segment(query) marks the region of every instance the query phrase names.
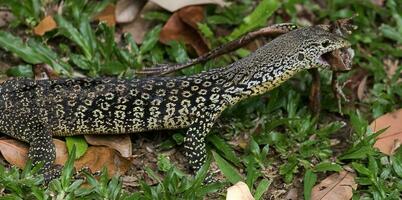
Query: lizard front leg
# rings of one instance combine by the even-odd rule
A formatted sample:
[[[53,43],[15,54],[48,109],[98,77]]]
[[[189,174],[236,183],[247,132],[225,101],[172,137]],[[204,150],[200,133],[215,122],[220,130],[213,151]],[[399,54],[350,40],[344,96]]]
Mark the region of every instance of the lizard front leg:
[[[50,131],[49,131],[41,125],[35,125],[35,127],[32,131],[32,138],[28,141],[30,146],[29,149],[28,156],[32,161],[34,165],[41,163],[43,163],[43,168],[40,170],[44,177],[45,183],[47,183],[53,179],[60,176],[60,166],[54,166],[53,163],[55,159],[56,155],[55,145],[54,145]]]
[[[206,161],[206,147],[205,138],[207,134],[210,130],[214,123],[214,120],[197,118],[192,124],[185,135],[184,144],[185,151],[185,155],[188,161],[191,168],[195,173],[199,170]],[[209,174],[205,181],[206,182],[212,182],[212,178]]]

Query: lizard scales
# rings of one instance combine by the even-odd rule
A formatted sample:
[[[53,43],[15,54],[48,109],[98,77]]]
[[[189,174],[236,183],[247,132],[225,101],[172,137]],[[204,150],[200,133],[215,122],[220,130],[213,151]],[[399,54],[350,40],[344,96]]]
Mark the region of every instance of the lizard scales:
[[[52,136],[65,136],[83,134],[120,134],[140,132],[155,130],[188,128],[185,138],[185,154],[189,161],[190,166],[195,170],[199,169],[205,161],[206,156],[204,139],[216,120],[224,109],[248,97],[264,93],[275,88],[301,70],[320,67],[328,68],[329,64],[321,57],[326,53],[351,46],[346,40],[318,26],[312,26],[295,30],[278,37],[248,56],[235,62],[224,68],[215,69],[191,76],[173,77],[154,77],[139,79],[120,79],[112,78],[43,80],[15,79],[4,82],[0,88],[0,131],[30,144],[29,157],[36,163],[44,161],[44,172],[50,170],[55,156],[55,147],[51,140]]]

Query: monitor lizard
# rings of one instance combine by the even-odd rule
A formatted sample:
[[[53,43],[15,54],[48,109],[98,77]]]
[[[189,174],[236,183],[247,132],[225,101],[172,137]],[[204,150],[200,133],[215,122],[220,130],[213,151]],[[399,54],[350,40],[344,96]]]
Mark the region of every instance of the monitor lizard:
[[[323,26],[312,26],[294,30],[279,36],[249,55],[223,68],[217,68],[194,75],[175,77],[150,77],[130,79],[104,78],[87,78],[46,80],[14,79],[4,82],[0,87],[0,131],[19,140],[26,142],[30,145],[28,157],[35,163],[44,162],[43,173],[47,181],[59,175],[59,169],[52,164],[55,158],[55,146],[52,142],[52,136],[68,136],[84,134],[120,134],[144,132],[154,130],[177,129],[187,129],[184,140],[185,155],[191,168],[197,172],[206,160],[205,138],[216,120],[225,109],[248,97],[262,94],[278,86],[302,70],[314,68],[330,68],[332,60],[336,59],[342,62],[349,62],[352,56],[349,52],[350,43],[340,35],[332,33]],[[331,55],[336,51],[338,56]]]

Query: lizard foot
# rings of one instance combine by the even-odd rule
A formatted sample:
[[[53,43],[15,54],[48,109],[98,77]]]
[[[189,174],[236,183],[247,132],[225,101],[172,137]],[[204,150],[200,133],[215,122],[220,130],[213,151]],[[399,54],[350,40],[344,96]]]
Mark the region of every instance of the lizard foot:
[[[209,171],[206,176],[203,182],[204,185],[215,183],[219,182],[219,180],[215,178],[215,173],[213,173],[210,171]]]
[[[49,169],[43,171],[44,182],[46,185],[52,180],[60,177],[61,175],[62,170],[63,166],[59,165],[55,165],[53,166]]]
[[[101,171],[98,171],[92,172],[90,168],[88,167],[82,167],[81,169],[74,173],[73,177],[75,178],[73,179],[86,179],[85,174],[88,174],[96,177],[101,175]]]

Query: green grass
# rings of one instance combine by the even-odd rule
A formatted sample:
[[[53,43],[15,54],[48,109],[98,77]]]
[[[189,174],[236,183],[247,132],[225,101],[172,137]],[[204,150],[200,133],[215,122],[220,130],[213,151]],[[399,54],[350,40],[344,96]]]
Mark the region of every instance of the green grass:
[[[314,23],[357,15],[353,21],[359,27],[349,38],[356,53],[353,70],[340,76],[342,82],[363,72],[368,78],[368,96],[362,101],[355,99],[348,103],[343,102],[343,117],[339,113],[337,103],[331,92],[329,72],[321,71],[322,93],[322,111],[319,118],[315,118],[306,105],[311,78],[307,72],[302,73],[267,94],[249,99],[225,111],[219,122],[207,139],[212,158],[223,173],[225,180],[221,183],[202,185],[201,181],[206,174],[207,165],[194,177],[187,176],[161,155],[158,159],[158,169],[146,169],[147,175],[158,182],[150,187],[143,180],[133,193],[123,190],[121,178],[108,179],[105,170],[98,181],[91,175],[85,174],[90,188],[80,188],[83,180],[73,180],[71,160],[64,169],[62,177],[50,183],[49,187],[42,187],[42,178],[35,175],[39,168],[28,165],[22,172],[14,168],[0,167],[0,199],[52,199],[96,198],[119,199],[200,199],[207,194],[216,193],[215,198],[223,198],[224,193],[221,189],[240,180],[245,182],[257,199],[268,195],[266,191],[274,191],[279,183],[285,183],[288,190],[297,180],[302,180],[304,197],[308,199],[312,186],[332,172],[337,172],[347,165],[356,171],[358,187],[352,199],[399,199],[402,188],[402,149],[392,156],[386,156],[372,147],[377,133],[372,133],[368,128],[369,120],[402,107],[402,82],[398,81],[402,70],[401,61],[397,67],[397,71],[391,78],[387,74],[383,64],[386,59],[402,60],[402,16],[398,11],[402,10],[402,4],[396,0],[387,0],[383,6],[377,6],[368,1],[339,0],[328,1],[326,8],[321,8],[315,3],[304,0],[291,0],[280,3],[273,1],[262,1],[258,6],[254,0],[234,1],[227,9],[208,4],[205,10],[206,20],[198,26],[202,34],[213,47],[217,46],[261,26],[269,19],[276,23],[289,21],[302,25],[306,22],[301,19],[304,15],[297,11],[296,3],[314,15]],[[72,0],[65,1],[63,15],[55,15],[59,27],[42,37],[34,36],[30,31],[44,16],[42,1],[29,0],[23,5],[15,0],[0,0],[0,4],[11,9],[16,18],[6,29],[0,30],[0,46],[7,56],[20,58],[5,72],[9,76],[34,77],[33,66],[44,63],[50,65],[61,77],[74,77],[74,72],[79,72],[89,77],[116,76],[123,78],[136,78],[135,71],[159,63],[182,62],[194,56],[182,43],[175,42],[165,45],[158,42],[158,33],[170,14],[166,12],[153,12],[146,15],[147,19],[155,21],[158,25],[148,32],[142,45],[137,46],[130,35],[125,35],[120,43],[114,43],[115,28],[91,22],[90,18],[103,9],[109,1],[100,2]],[[215,67],[223,66],[244,55],[244,51],[237,52],[181,71],[176,75],[188,75]],[[184,141],[182,135],[178,132],[160,146],[163,148],[175,148]],[[240,135],[246,135],[248,139],[245,147],[234,147],[228,143]],[[230,36],[217,37],[215,33],[219,26],[231,32]],[[344,147],[339,150],[334,149],[330,140],[335,138],[340,139]],[[274,167],[277,176],[273,180],[265,173],[269,167]],[[354,91],[345,89],[346,94],[353,96]],[[156,170],[164,174],[164,179],[156,175]]]

